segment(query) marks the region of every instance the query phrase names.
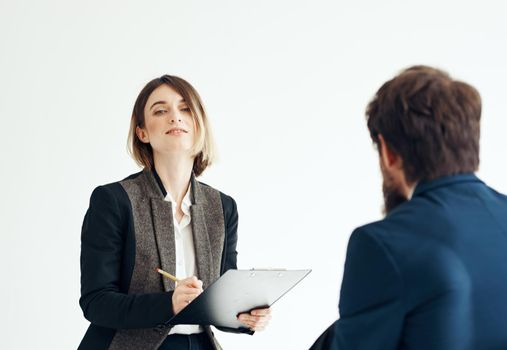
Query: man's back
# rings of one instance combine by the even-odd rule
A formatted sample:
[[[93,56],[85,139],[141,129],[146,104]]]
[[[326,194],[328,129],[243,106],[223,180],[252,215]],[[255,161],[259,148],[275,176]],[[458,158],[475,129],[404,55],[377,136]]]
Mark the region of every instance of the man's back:
[[[352,235],[349,243],[340,300],[340,318],[328,331],[321,343],[328,347],[340,349],[470,349],[507,349],[507,325],[505,321],[507,313],[507,197],[494,191],[471,174],[442,178],[417,185],[411,200],[394,209],[385,219],[359,228]]]

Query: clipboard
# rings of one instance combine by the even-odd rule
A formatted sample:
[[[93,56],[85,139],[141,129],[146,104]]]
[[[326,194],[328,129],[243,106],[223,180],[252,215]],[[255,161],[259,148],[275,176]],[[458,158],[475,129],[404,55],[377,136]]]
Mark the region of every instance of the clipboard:
[[[171,325],[184,324],[212,325],[217,327],[238,328],[245,328],[245,326],[237,320],[237,315],[257,308],[270,307],[309,274],[311,270],[254,269],[250,270],[229,270],[207,288],[187,306],[166,323]]]

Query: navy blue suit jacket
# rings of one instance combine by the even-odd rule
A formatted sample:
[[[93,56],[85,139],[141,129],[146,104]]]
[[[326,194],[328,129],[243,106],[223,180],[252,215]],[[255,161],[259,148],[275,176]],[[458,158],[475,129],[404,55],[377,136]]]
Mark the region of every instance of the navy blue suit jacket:
[[[507,197],[488,187],[473,174],[462,174],[419,183],[411,200],[398,206],[383,220],[355,229],[349,241],[339,304],[340,317],[317,341],[311,349],[419,349],[424,350],[507,349]]]

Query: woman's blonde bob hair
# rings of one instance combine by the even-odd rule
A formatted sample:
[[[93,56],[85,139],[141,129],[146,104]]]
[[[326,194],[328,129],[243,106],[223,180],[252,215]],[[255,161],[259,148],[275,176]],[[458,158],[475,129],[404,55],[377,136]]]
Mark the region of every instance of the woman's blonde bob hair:
[[[181,95],[189,108],[196,128],[195,133],[195,139],[192,151],[194,158],[193,171],[195,176],[201,175],[206,168],[214,162],[215,154],[215,149],[212,135],[207,116],[201,99],[199,95],[192,85],[183,79],[176,76],[166,75],[149,81],[139,94],[134,105],[128,138],[128,151],[138,165],[145,168],[154,169],[154,160],[152,146],[148,143],[144,143],[136,136],[136,127],[145,128],[145,120],[144,109],[148,99],[152,92],[161,85],[165,84],[172,88]]]

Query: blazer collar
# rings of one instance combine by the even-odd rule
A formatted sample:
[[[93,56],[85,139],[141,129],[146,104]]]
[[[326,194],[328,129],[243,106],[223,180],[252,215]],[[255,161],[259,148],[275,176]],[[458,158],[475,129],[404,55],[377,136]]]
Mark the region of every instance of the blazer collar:
[[[157,196],[155,197],[160,197],[164,198],[167,196],[167,192],[159,176],[154,167],[151,169],[144,169],[143,172],[151,179],[152,191]],[[200,183],[196,180],[194,172],[192,172],[190,180],[191,186],[191,191],[190,195],[191,203],[194,204],[201,203]]]
[[[219,241],[224,231],[223,224],[216,227],[216,222],[221,220],[213,216],[213,204],[208,201],[200,184],[192,173],[190,198],[192,203],[190,207],[191,221],[196,259],[197,276],[203,281],[204,288],[210,285],[219,275],[221,259],[217,258],[217,268],[213,263],[213,255],[221,256],[221,245],[213,252],[210,236],[214,241]],[[174,231],[172,215],[172,203],[165,200],[166,192],[160,178],[154,169],[146,169],[142,171],[146,178],[146,191],[151,200],[151,214],[153,219],[155,235],[162,269],[175,274],[175,254]],[[174,288],[174,282],[164,278],[162,280],[166,291]],[[211,223],[212,227],[207,226]]]
[[[427,191],[442,187],[465,182],[478,182],[483,183],[475,174],[471,173],[463,173],[465,174],[460,174],[448,176],[441,177],[433,180],[423,180],[419,182],[414,190],[413,197],[421,194]]]

